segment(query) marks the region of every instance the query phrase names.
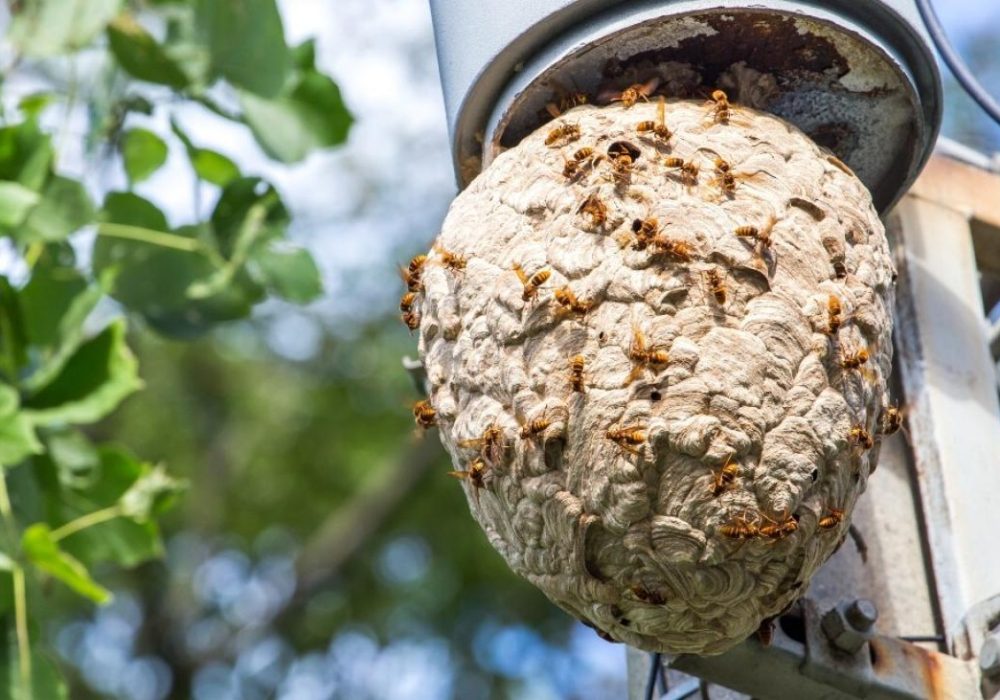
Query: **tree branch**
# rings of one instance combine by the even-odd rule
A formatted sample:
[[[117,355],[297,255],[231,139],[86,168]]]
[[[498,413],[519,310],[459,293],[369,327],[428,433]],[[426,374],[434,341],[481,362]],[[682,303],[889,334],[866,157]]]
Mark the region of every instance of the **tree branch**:
[[[444,456],[440,443],[435,437],[425,436],[392,465],[378,471],[378,475],[365,485],[349,503],[329,515],[304,546],[297,560],[298,588],[288,608],[294,608],[336,575],[344,564],[348,562],[378,530],[429,468]]]

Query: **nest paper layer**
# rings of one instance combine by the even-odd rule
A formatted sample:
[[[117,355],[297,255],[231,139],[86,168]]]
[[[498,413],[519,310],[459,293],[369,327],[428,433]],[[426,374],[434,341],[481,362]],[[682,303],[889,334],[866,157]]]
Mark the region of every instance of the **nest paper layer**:
[[[481,460],[482,489],[466,479],[471,511],[505,561],[563,608],[611,638],[648,650],[719,654],[802,594],[812,574],[842,542],[852,508],[875,464],[877,448],[865,449],[866,436],[876,436],[891,360],[891,298],[894,274],[884,232],[865,187],[842,164],[776,117],[736,107],[728,123],[717,121],[704,103],[683,101],[666,104],[669,141],[635,130],[638,122],[657,119],[657,104],[577,108],[501,155],[455,201],[422,274],[419,339],[443,442],[459,471]],[[639,239],[632,230],[653,217],[661,239],[686,244],[690,261]],[[565,162],[586,146],[602,159],[581,161],[576,178],[564,177]],[[578,126],[580,138],[546,144],[550,130],[566,124]],[[769,227],[770,246],[733,232],[741,226]],[[529,278],[543,270],[552,273],[530,298],[514,264]],[[579,209],[593,194],[608,210],[603,223]],[[475,440],[491,427],[500,428],[502,448],[489,450]],[[699,165],[696,179],[664,163],[675,156]],[[630,169],[614,161],[624,142],[638,150]],[[728,162],[735,184],[728,193],[714,159]],[[583,356],[582,388],[571,381],[571,357]],[[463,270],[442,264],[445,249],[468,259]],[[563,287],[582,304],[569,311],[554,296]],[[637,361],[637,354],[663,350],[666,363]],[[831,328],[831,296],[842,306],[839,327]],[[632,434],[616,442],[608,437],[609,428]],[[870,359],[852,368],[863,349]]]

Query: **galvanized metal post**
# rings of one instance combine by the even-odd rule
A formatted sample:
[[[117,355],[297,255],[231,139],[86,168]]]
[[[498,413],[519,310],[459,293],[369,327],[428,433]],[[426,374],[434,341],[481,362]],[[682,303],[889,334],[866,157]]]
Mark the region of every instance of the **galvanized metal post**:
[[[971,606],[1000,593],[1000,557],[996,539],[1000,529],[1000,410],[979,282],[979,274],[971,226],[977,210],[940,198],[940,193],[926,186],[901,204],[895,224],[900,234],[898,267],[900,274],[898,363],[911,413],[910,421],[917,488],[922,507],[939,604],[946,632],[955,636]],[[992,189],[993,207],[1000,201],[1000,176],[981,178]],[[991,192],[979,188],[974,194],[988,201]]]

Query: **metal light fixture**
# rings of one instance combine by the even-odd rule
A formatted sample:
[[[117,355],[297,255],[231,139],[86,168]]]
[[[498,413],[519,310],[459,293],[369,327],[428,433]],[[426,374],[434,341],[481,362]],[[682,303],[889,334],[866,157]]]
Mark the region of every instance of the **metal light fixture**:
[[[746,68],[766,79],[766,87],[747,97],[736,84],[736,98],[790,121],[849,165],[869,188],[879,211],[886,212],[914,180],[931,153],[941,121],[942,93],[940,78],[914,0],[756,0],[749,2],[690,0],[603,1],[593,0],[430,0],[456,170],[463,188],[502,149],[513,145],[548,119],[545,106],[567,90],[597,100],[605,87],[645,75],[678,75],[667,92],[676,97],[706,97],[710,91]]]

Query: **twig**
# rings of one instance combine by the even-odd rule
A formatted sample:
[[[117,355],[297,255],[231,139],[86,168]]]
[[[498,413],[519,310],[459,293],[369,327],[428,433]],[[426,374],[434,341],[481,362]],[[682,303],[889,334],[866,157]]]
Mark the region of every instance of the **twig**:
[[[30,648],[30,638],[28,628],[26,591],[24,571],[20,563],[15,563],[12,569],[13,589],[15,612],[16,639],[19,664],[21,690],[25,698],[32,698],[32,668]],[[16,525],[6,484],[6,473],[0,464],[0,511],[13,546],[16,539]]]

